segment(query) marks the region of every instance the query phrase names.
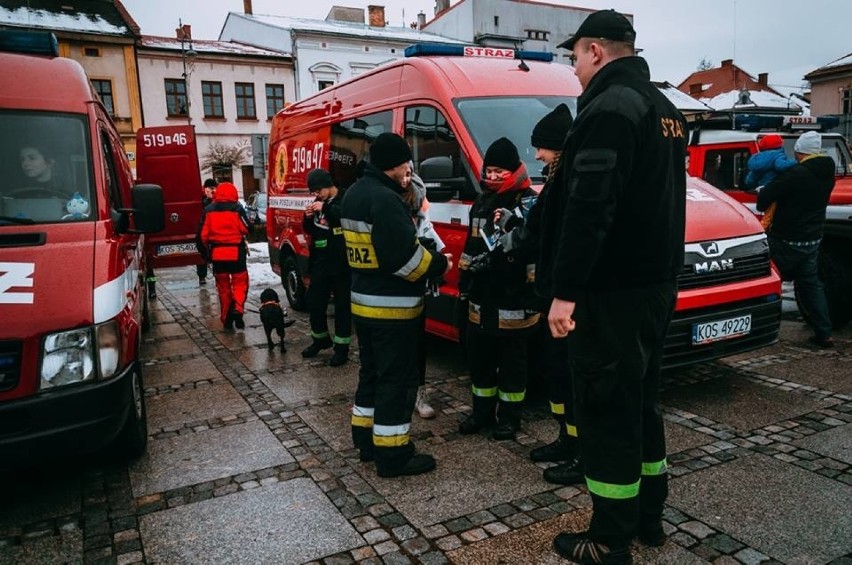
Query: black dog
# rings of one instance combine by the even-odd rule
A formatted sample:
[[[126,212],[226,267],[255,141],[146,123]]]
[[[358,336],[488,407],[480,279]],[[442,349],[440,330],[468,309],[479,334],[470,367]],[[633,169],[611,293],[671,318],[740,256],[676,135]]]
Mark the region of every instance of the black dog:
[[[280,348],[282,352],[287,351],[284,342],[285,332],[285,328],[294,324],[296,320],[290,319],[285,319],[285,314],[280,304],[280,300],[278,295],[272,288],[267,288],[260,294],[261,305],[259,311],[261,320],[267,338],[268,346],[271,350],[274,346],[271,336],[273,330],[276,330],[280,338]]]

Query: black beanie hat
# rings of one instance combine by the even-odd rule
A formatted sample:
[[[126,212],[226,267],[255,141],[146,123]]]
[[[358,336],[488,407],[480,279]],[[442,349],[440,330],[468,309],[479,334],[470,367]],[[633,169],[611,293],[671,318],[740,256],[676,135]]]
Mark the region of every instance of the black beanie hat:
[[[324,188],[334,187],[334,183],[330,174],[325,169],[317,168],[310,171],[307,176],[307,184],[310,192],[316,192]]]
[[[390,132],[386,132],[379,135],[372,144],[369,149],[370,163],[378,169],[384,171],[392,169],[413,159],[410,148],[405,139],[398,135]]]
[[[513,172],[518,169],[521,163],[517,148],[508,138],[502,137],[492,143],[488,148],[484,156],[483,163],[483,168],[490,166],[494,166]]]
[[[558,151],[562,149],[565,138],[573,123],[573,119],[567,104],[561,103],[553,110],[542,118],[535,126],[531,135],[531,145],[536,148],[540,148]]]
[[[203,186],[205,188],[212,188],[216,189],[217,183],[214,179],[210,178],[209,178],[204,181]]]

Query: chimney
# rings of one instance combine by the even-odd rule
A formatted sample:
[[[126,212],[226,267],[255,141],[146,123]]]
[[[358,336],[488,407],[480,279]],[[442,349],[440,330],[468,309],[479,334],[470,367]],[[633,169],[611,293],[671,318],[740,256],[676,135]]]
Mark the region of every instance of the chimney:
[[[436,0],[435,11],[436,16],[449,8],[449,4],[450,0]]]
[[[726,59],[721,62],[721,67],[729,67],[733,66],[733,59]]]
[[[758,83],[759,85],[764,87],[768,87],[768,73],[759,73],[758,78]]]
[[[244,6],[244,13],[249,15],[253,14],[252,4],[252,0],[243,0]]]
[[[702,93],[703,91],[703,84],[701,83],[693,83],[689,85],[689,94],[692,96],[698,95]]]
[[[176,28],[175,33],[176,31],[176,39],[186,41],[191,41],[192,38],[191,33],[191,25],[187,24],[183,24],[182,27]]]
[[[369,26],[374,27],[385,27],[385,11],[384,6],[372,5],[368,5],[368,20]]]
[[[426,16],[424,12],[420,11],[417,15],[417,29],[421,29],[425,26],[426,22]]]

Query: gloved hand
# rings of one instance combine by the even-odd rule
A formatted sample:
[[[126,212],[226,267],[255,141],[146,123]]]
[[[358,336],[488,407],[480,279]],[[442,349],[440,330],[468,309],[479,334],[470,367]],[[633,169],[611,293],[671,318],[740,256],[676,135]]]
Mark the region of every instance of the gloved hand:
[[[502,231],[507,231],[507,225],[514,215],[511,210],[504,208],[499,208],[499,218],[493,224]]]
[[[486,252],[475,256],[471,259],[467,270],[472,274],[482,274],[492,269],[492,257],[490,252]]]

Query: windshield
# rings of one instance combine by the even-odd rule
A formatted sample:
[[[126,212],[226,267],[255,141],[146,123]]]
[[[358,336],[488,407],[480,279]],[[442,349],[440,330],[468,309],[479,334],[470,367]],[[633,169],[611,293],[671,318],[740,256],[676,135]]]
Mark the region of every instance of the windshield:
[[[835,135],[822,135],[822,148],[824,153],[828,156],[832,158],[835,163],[835,176],[844,176],[852,174],[852,159],[848,148],[843,137],[835,134]],[[784,148],[787,155],[792,159],[794,158],[794,146],[797,138],[784,138]]]
[[[535,180],[543,180],[541,171],[544,164],[535,160],[535,149],[530,144],[531,132],[539,120],[561,103],[568,105],[572,115],[576,116],[576,97],[541,96],[537,97],[494,97],[461,99],[456,102],[457,109],[477,145],[482,156],[490,144],[501,137],[507,137],[515,144],[530,176]]]
[[[63,222],[95,221],[96,217],[92,188],[86,117],[40,112],[1,112],[0,117],[0,131],[7,133],[0,137],[0,225]]]

